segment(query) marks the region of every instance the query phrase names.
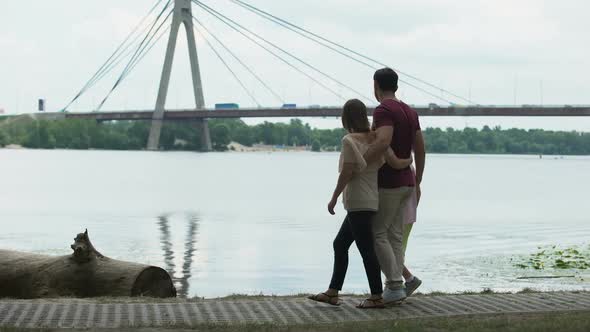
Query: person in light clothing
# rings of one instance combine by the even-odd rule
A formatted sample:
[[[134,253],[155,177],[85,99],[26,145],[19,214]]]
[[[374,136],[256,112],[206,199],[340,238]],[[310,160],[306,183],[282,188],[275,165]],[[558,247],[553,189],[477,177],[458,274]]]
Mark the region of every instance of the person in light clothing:
[[[372,220],[379,208],[378,172],[385,161],[395,169],[406,168],[412,163],[411,159],[398,159],[391,149],[386,151],[386,157],[382,156],[367,164],[363,156],[376,138],[375,133],[370,130],[366,107],[360,100],[354,99],[348,101],[344,106],[342,116],[342,125],[349,132],[342,140],[342,147],[339,163],[339,175],[337,184],[328,206],[329,213],[333,215],[339,196],[343,194],[343,203],[347,214],[333,243],[334,253],[334,263],[331,281],[327,291],[308,297],[312,300],[333,305],[340,305],[339,292],[342,288],[348,266],[348,250],[354,241],[362,257],[364,266],[371,292],[371,296],[356,307],[363,309],[384,308],[384,303],[382,297],[383,288],[379,263],[375,251],[372,228]]]
[[[402,274],[405,281],[406,296],[411,296],[422,283],[420,279],[412,274],[410,270],[407,268],[407,264],[405,259],[409,237],[412,230],[413,226],[417,219],[417,209],[420,199],[421,192],[420,192],[415,188],[402,210],[404,226],[402,247],[404,258],[404,265]],[[415,175],[415,170],[413,166],[411,168],[413,174]]]

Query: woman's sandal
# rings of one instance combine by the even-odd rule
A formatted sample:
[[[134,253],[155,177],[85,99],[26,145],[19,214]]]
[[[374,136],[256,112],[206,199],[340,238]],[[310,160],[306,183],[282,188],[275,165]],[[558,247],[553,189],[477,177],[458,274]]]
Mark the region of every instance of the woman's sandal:
[[[380,299],[368,299],[364,300],[359,304],[355,307],[357,308],[362,309],[381,309],[385,308],[385,304],[382,298]]]
[[[338,295],[331,296],[325,293],[319,293],[319,294],[308,296],[308,299],[318,302],[329,304],[335,306],[340,306],[341,302]]]

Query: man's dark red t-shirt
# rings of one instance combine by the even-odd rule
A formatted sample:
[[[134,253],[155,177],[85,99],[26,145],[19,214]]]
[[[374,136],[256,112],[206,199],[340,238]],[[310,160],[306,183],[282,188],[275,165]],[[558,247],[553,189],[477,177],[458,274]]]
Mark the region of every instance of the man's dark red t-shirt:
[[[385,126],[392,126],[394,130],[391,145],[392,149],[399,158],[410,158],[417,131],[421,130],[418,115],[412,108],[403,102],[387,99],[382,102],[374,111],[373,120],[376,129]],[[416,184],[414,175],[409,167],[402,170],[396,170],[385,164],[379,171],[378,184],[380,188],[390,189],[404,187],[412,187]]]

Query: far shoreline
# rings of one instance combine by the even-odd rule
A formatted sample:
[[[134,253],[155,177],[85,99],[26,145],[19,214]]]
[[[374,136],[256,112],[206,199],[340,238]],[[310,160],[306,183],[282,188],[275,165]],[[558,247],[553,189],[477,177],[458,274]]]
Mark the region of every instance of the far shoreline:
[[[269,154],[276,153],[287,153],[336,154],[340,151],[331,150],[312,151],[309,146],[295,146],[297,147],[288,146],[282,147],[278,146],[256,145],[251,147],[243,146],[243,148],[229,148],[224,151],[213,151],[205,152],[201,151],[181,150],[181,149],[150,151],[143,149],[77,149],[57,148],[53,149],[33,148],[29,148],[14,144],[3,147],[0,147],[0,151],[78,151],[111,152],[148,152],[173,153],[177,152],[182,153],[191,153],[238,154],[246,154],[265,153]],[[428,155],[447,156],[515,156],[537,157],[539,159],[547,159],[554,160],[563,159],[567,157],[590,157],[590,155],[580,154],[546,154],[524,153],[515,154],[513,153],[459,153],[451,152],[447,153],[435,152],[428,152]]]

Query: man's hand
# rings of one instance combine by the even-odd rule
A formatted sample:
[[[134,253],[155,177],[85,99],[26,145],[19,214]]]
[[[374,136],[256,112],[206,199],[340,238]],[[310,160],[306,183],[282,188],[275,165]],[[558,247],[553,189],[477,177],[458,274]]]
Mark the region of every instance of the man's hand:
[[[392,168],[398,170],[406,169],[408,167],[413,163],[413,159],[411,155],[410,154],[410,158],[404,159],[399,159],[395,154],[391,148],[388,148],[387,152],[385,155],[385,159],[387,164]]]
[[[419,205],[421,197],[421,188],[420,184],[416,184],[416,189],[415,187],[417,198],[417,206]]]
[[[337,199],[332,198],[328,204],[328,210],[331,215],[335,215],[335,213],[334,209],[337,203]]]
[[[410,158],[405,159],[401,159],[402,164],[404,167],[402,168],[405,168],[409,167],[413,164],[414,160],[412,155],[410,155]]]

